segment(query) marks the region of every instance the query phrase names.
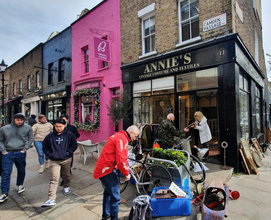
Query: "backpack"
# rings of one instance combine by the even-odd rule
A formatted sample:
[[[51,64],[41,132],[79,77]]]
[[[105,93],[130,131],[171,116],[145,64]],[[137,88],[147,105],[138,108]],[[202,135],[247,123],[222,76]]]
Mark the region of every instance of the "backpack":
[[[129,220],[150,220],[152,219],[151,210],[150,200],[150,196],[146,195],[141,195],[137,197],[136,197],[133,201],[129,216]]]

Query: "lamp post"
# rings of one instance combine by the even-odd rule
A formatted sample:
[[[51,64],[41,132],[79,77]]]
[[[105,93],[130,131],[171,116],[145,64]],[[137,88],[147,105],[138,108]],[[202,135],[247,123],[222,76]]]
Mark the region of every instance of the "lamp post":
[[[5,63],[3,58],[2,61],[0,64],[0,71],[2,74],[2,90],[1,94],[2,100],[2,114],[1,118],[2,120],[1,127],[5,126],[4,117],[5,117],[4,114],[4,80],[5,82],[4,77],[4,73],[8,65],[6,64]]]

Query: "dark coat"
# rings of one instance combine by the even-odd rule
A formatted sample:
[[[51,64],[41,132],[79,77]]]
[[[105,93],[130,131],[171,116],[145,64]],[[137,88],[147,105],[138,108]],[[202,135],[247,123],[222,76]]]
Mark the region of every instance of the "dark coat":
[[[68,131],[72,132],[75,136],[77,140],[80,136],[80,135],[77,130],[75,126],[70,124],[68,124],[67,127]]]

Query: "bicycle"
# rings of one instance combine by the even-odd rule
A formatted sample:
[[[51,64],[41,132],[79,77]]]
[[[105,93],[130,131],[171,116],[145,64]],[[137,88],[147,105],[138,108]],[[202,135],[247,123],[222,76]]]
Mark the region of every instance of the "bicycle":
[[[163,166],[159,164],[151,164],[147,163],[147,160],[149,152],[153,151],[155,149],[143,149],[144,153],[143,154],[143,161],[138,160],[131,158],[127,158],[136,162],[142,166],[140,167],[132,166],[131,168],[129,165],[129,169],[131,177],[135,180],[135,183],[138,194],[142,194],[140,192],[139,186],[142,186],[142,188],[145,194],[150,195],[155,187],[169,187],[171,183],[173,180],[172,176],[168,170]],[[118,173],[119,185],[120,193],[122,193],[126,188],[128,184],[128,181],[125,181],[125,176],[123,176],[118,170],[117,175]]]
[[[205,178],[206,178],[206,174],[202,164],[200,160],[196,157],[194,155],[190,154],[190,165],[189,170],[191,174],[191,180],[193,180],[194,179],[196,183],[200,183],[204,182]],[[190,141],[191,136],[189,136],[178,144],[173,147],[172,149],[177,150],[183,150],[182,145],[185,141]]]

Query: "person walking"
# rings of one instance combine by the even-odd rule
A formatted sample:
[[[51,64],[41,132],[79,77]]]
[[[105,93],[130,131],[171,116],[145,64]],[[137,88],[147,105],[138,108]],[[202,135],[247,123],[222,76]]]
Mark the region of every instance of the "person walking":
[[[28,121],[28,126],[29,124],[32,128],[33,126],[33,125],[37,123],[36,119],[36,115],[32,114],[31,115],[31,116],[29,120]]]
[[[32,128],[28,125],[24,124],[25,116],[21,113],[14,114],[14,118],[11,124],[3,127],[0,130],[0,150],[2,154],[2,169],[1,188],[2,194],[0,198],[0,203],[2,203],[8,199],[8,195],[10,188],[10,177],[12,172],[13,164],[15,164],[17,171],[17,179],[16,184],[18,187],[18,193],[21,193],[25,191],[25,189],[23,185],[26,173],[25,169],[26,165],[26,152],[30,147],[33,141],[33,132]]]
[[[111,215],[111,220],[117,220],[118,218],[120,195],[116,170],[116,165],[120,172],[126,177],[125,181],[129,181],[130,177],[127,159],[128,151],[127,153],[128,145],[129,141],[134,141],[139,134],[139,129],[135,125],[131,125],[133,126],[128,127],[126,131],[121,131],[109,137],[101,152],[94,169],[93,176],[95,179],[99,179],[104,187],[103,200],[103,206],[102,219],[108,219]]]
[[[46,116],[42,114],[41,113],[38,117],[38,120],[39,122],[33,125],[32,129],[33,129],[34,140],[34,144],[36,148],[38,155],[39,162],[40,166],[39,171],[38,171],[40,174],[44,172],[45,168],[49,168],[49,160],[48,156],[44,155],[44,153],[42,149],[42,142],[47,135],[51,132],[53,131],[53,126],[51,123],[47,122]],[[45,162],[44,160],[45,157]]]
[[[161,143],[162,148],[165,149],[172,148],[174,144],[174,136],[181,136],[179,135],[185,132],[188,132],[189,130],[188,128],[184,128],[184,130],[177,130],[173,123],[175,119],[175,118],[174,114],[170,113],[167,115],[167,119],[164,119],[160,124],[157,129],[156,135],[156,139],[157,138],[165,141]]]
[[[193,128],[199,130],[199,134],[201,145],[202,143],[203,148],[208,148],[209,150],[209,142],[212,138],[211,132],[207,122],[207,118],[204,116],[202,112],[198,111],[194,113],[195,122],[196,126]],[[208,161],[209,151],[204,155],[203,161]]]
[[[70,168],[71,158],[73,153],[77,148],[77,142],[75,137],[73,133],[67,130],[65,126],[66,124],[65,120],[61,118],[56,119],[54,128],[52,132],[46,136],[43,142],[43,150],[45,154],[49,157],[50,161],[51,178],[49,186],[48,199],[42,206],[43,207],[48,206],[52,206],[56,205],[56,193],[58,185],[60,174],[60,168],[63,178],[64,184],[63,189],[64,187],[64,195],[68,195],[71,191],[69,186],[70,182]]]

